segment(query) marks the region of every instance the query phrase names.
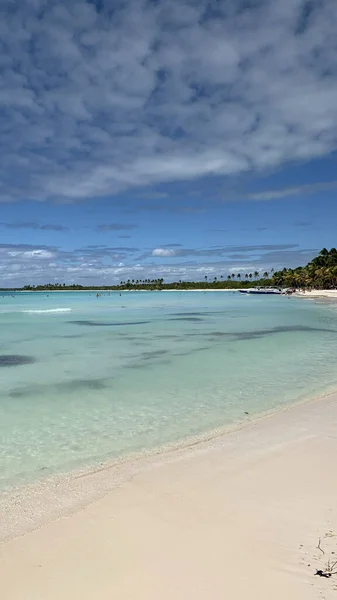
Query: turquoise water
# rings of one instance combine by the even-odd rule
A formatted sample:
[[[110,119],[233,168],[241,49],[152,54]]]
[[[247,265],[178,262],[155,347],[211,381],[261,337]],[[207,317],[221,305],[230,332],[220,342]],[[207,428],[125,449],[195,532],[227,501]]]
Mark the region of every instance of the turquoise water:
[[[95,293],[57,293],[32,293],[0,296],[0,485],[2,489],[41,478],[52,473],[67,472],[74,468],[104,463],[110,459],[149,449],[246,418],[245,412],[253,414],[318,393],[337,384],[337,306],[317,304],[292,298],[251,296],[228,292],[198,292],[106,293],[97,299]]]

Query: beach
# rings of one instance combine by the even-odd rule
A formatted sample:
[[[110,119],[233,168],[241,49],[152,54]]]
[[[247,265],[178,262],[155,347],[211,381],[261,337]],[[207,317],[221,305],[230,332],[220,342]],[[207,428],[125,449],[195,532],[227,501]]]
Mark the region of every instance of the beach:
[[[337,451],[337,394],[291,407],[245,425],[224,435],[178,451],[141,459],[137,463],[121,465],[118,478],[113,467],[63,481],[55,487],[55,499],[69,496],[74,499],[62,516],[43,509],[45,495],[48,508],[50,488],[42,486],[37,494],[28,494],[8,505],[3,525],[11,530],[0,551],[1,596],[7,600],[48,599],[139,599],[232,598],[309,600],[316,598],[334,598],[336,591],[337,577],[323,578],[315,576],[316,569],[324,569],[331,552],[337,552],[337,483],[334,474],[333,458]],[[80,497],[87,486],[95,490],[96,497],[81,504]],[[34,513],[39,515],[38,528],[34,530]],[[320,537],[323,552],[316,548]]]
[[[301,599],[332,598],[336,595],[337,577],[323,578],[314,574],[337,554],[337,489],[333,460],[337,450],[337,398],[335,377],[337,316],[333,303],[293,301],[281,295],[271,299],[234,294],[141,294],[126,294],[127,300],[109,296],[99,299],[65,292],[52,298],[31,295],[2,299],[0,314],[3,335],[2,392],[0,412],[0,597],[6,600],[171,599]]]
[[[306,290],[304,291],[298,290],[295,292],[295,296],[301,298],[328,298],[337,300],[337,290],[322,290],[318,289],[316,290]]]

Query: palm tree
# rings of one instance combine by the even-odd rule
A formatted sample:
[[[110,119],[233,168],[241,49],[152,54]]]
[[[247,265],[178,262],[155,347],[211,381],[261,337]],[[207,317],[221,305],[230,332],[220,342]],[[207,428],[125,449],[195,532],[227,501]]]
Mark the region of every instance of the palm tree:
[[[239,279],[241,278],[241,274],[239,272],[237,275],[238,280]]]
[[[263,275],[264,278],[268,278],[269,274],[266,270]]]
[[[254,277],[256,280],[259,276],[259,273],[260,272],[256,271],[254,273]]]

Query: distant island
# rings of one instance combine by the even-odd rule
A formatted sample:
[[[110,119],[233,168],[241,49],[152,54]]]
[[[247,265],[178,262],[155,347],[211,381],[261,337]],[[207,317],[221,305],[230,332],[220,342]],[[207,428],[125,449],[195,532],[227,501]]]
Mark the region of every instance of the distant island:
[[[114,285],[84,286],[79,284],[49,283],[41,285],[26,285],[20,288],[0,288],[1,291],[75,291],[79,290],[108,291],[143,290],[151,291],[158,290],[229,289],[234,289],[256,287],[271,287],[305,289],[337,289],[337,251],[335,247],[329,250],[323,248],[315,258],[304,267],[300,266],[294,269],[284,268],[278,272],[271,268],[270,272],[266,271],[261,275],[258,271],[245,273],[233,273],[212,278],[206,275],[202,281],[181,281],[166,283],[163,278],[155,279],[129,279]]]

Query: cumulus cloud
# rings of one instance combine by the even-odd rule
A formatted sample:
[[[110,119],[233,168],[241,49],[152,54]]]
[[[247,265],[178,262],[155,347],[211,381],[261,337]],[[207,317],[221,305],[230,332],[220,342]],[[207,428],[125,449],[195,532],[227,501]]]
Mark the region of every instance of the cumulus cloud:
[[[201,280],[206,276],[224,277],[233,272],[248,273],[272,268],[281,268],[285,265],[294,266],[305,264],[317,254],[317,250],[306,249],[300,250],[296,245],[270,246],[232,246],[225,249],[217,248],[200,251],[187,250],[187,254],[156,256],[155,262],[149,257],[140,262],[136,248],[120,247],[89,246],[71,251],[64,251],[56,247],[13,244],[0,244],[0,276],[3,287],[10,287],[51,282],[90,284],[113,284],[125,279],[164,278],[166,282],[179,279],[190,280]],[[156,260],[161,258],[165,261]]]
[[[179,251],[172,248],[157,248],[152,251],[152,256],[163,257],[168,257],[177,256],[179,255]]]
[[[336,0],[295,0],[247,2],[188,0],[107,0],[100,2],[65,0],[24,0],[13,7],[12,0],[2,0],[1,41],[2,84],[0,94],[1,159],[0,200],[4,202],[33,198],[38,200],[55,199],[71,201],[114,194],[133,187],[154,186],[162,182],[193,179],[204,176],[238,174],[248,170],[260,170],[277,167],[287,161],[304,160],[325,156],[337,147],[337,23]]]

